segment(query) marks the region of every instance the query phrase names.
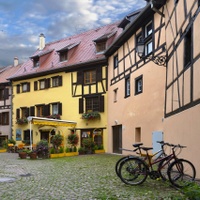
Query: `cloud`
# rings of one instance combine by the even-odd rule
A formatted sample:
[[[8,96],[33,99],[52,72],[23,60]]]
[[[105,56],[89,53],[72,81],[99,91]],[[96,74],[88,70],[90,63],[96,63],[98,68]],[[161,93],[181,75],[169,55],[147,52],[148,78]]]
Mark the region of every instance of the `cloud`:
[[[123,18],[131,12],[142,7],[146,4],[144,0],[101,0],[61,0],[57,1],[53,0],[20,0],[20,3],[16,3],[16,0],[4,1],[6,0],[0,0],[0,13],[1,17],[0,22],[0,39],[1,43],[0,48],[0,67],[12,64],[16,55],[21,63],[30,57],[38,46],[40,33],[44,33],[46,37],[46,42],[50,42],[56,40],[104,25],[111,23]]]

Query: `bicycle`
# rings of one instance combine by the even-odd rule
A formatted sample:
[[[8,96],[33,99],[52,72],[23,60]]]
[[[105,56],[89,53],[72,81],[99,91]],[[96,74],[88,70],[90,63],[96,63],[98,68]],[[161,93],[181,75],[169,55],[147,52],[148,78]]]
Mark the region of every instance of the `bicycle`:
[[[196,175],[196,171],[194,166],[190,161],[183,159],[178,159],[176,154],[176,150],[180,148],[180,153],[182,149],[186,146],[168,144],[172,149],[171,153],[165,157],[157,159],[153,161],[152,161],[148,151],[154,149],[151,147],[141,147],[141,149],[145,151],[147,156],[147,162],[145,159],[141,159],[140,157],[133,156],[125,159],[121,162],[119,170],[120,179],[126,184],[133,185],[137,185],[141,184],[145,181],[148,176],[150,176],[150,178],[154,180],[158,178],[162,177],[162,170],[171,162],[172,162],[168,168],[167,166],[167,173],[169,180],[171,184],[177,187],[182,187],[186,186],[192,181],[194,181]],[[155,171],[153,167],[157,164],[159,165]]]
[[[153,158],[157,157],[156,158],[155,160],[161,158],[161,157],[165,157],[168,155],[165,152],[164,146],[169,144],[162,141],[158,141],[156,142],[161,144],[161,149],[152,155],[150,156]],[[141,150],[141,145],[142,147],[143,143],[135,143],[137,144],[133,144],[133,148],[134,147],[136,148],[133,150],[126,149],[122,149],[122,150],[134,152],[142,157],[144,157],[145,161],[147,158],[148,157],[144,154],[143,154]],[[123,157],[118,160],[115,166],[115,171],[118,177],[120,177],[119,172],[120,164],[126,159],[130,157],[132,157],[135,155],[129,155],[124,157]],[[165,172],[161,172],[162,175],[161,176],[162,179],[165,180],[167,179],[165,174],[167,173]]]

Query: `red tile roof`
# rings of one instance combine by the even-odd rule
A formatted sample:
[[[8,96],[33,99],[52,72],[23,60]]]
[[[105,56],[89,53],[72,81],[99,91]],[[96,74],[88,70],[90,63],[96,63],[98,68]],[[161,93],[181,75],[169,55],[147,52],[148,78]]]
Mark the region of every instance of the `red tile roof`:
[[[20,64],[16,66],[10,65],[8,66],[3,68],[2,70],[1,68],[0,75],[0,84],[4,83],[8,83],[10,81],[6,79],[11,76],[17,72],[21,66],[23,64]]]
[[[115,23],[111,24],[76,35],[71,36],[63,39],[46,44],[43,50],[38,50],[30,57],[31,59],[24,63],[18,71],[17,73],[10,77],[10,79],[15,79],[21,77],[21,78],[26,77],[30,75],[52,71],[59,70],[64,68],[66,69],[69,67],[76,66],[80,64],[100,60],[105,59],[104,53],[96,53],[95,40],[99,38],[103,38],[107,36],[108,43],[110,46],[112,42],[116,40],[116,39],[122,31],[122,29],[118,27],[119,22]],[[65,50],[63,49],[68,49],[68,60],[60,63],[59,56],[59,51]],[[33,63],[32,59],[35,57],[40,57],[40,67],[33,67]]]

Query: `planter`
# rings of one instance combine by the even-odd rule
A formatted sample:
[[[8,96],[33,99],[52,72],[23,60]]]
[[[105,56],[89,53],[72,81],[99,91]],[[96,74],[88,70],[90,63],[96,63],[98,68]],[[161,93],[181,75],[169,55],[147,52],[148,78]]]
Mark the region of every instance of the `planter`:
[[[30,158],[31,159],[37,159],[37,153],[31,153],[29,154]]]
[[[58,153],[56,154],[50,154],[50,158],[58,158],[66,156],[65,155],[65,153]]]
[[[71,156],[76,156],[80,154],[77,152],[68,152],[64,154],[66,155],[64,156],[68,156],[66,157]]]
[[[25,152],[19,152],[19,157],[22,159],[26,159],[27,157],[27,153]]]
[[[95,154],[98,154],[105,153],[105,150],[103,149],[99,150],[95,150]]]
[[[0,149],[0,153],[8,152],[7,151],[7,149]]]

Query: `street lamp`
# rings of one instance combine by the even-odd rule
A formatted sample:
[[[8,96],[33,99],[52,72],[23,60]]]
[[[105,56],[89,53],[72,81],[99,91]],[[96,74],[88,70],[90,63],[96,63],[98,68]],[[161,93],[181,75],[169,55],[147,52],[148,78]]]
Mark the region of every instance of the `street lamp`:
[[[141,59],[145,59],[146,58],[152,61],[156,64],[160,66],[165,66],[166,62],[166,56],[155,56],[151,55],[147,57],[144,54],[145,48],[145,44],[143,40],[141,38],[137,43],[136,52],[137,50],[138,55]]]

